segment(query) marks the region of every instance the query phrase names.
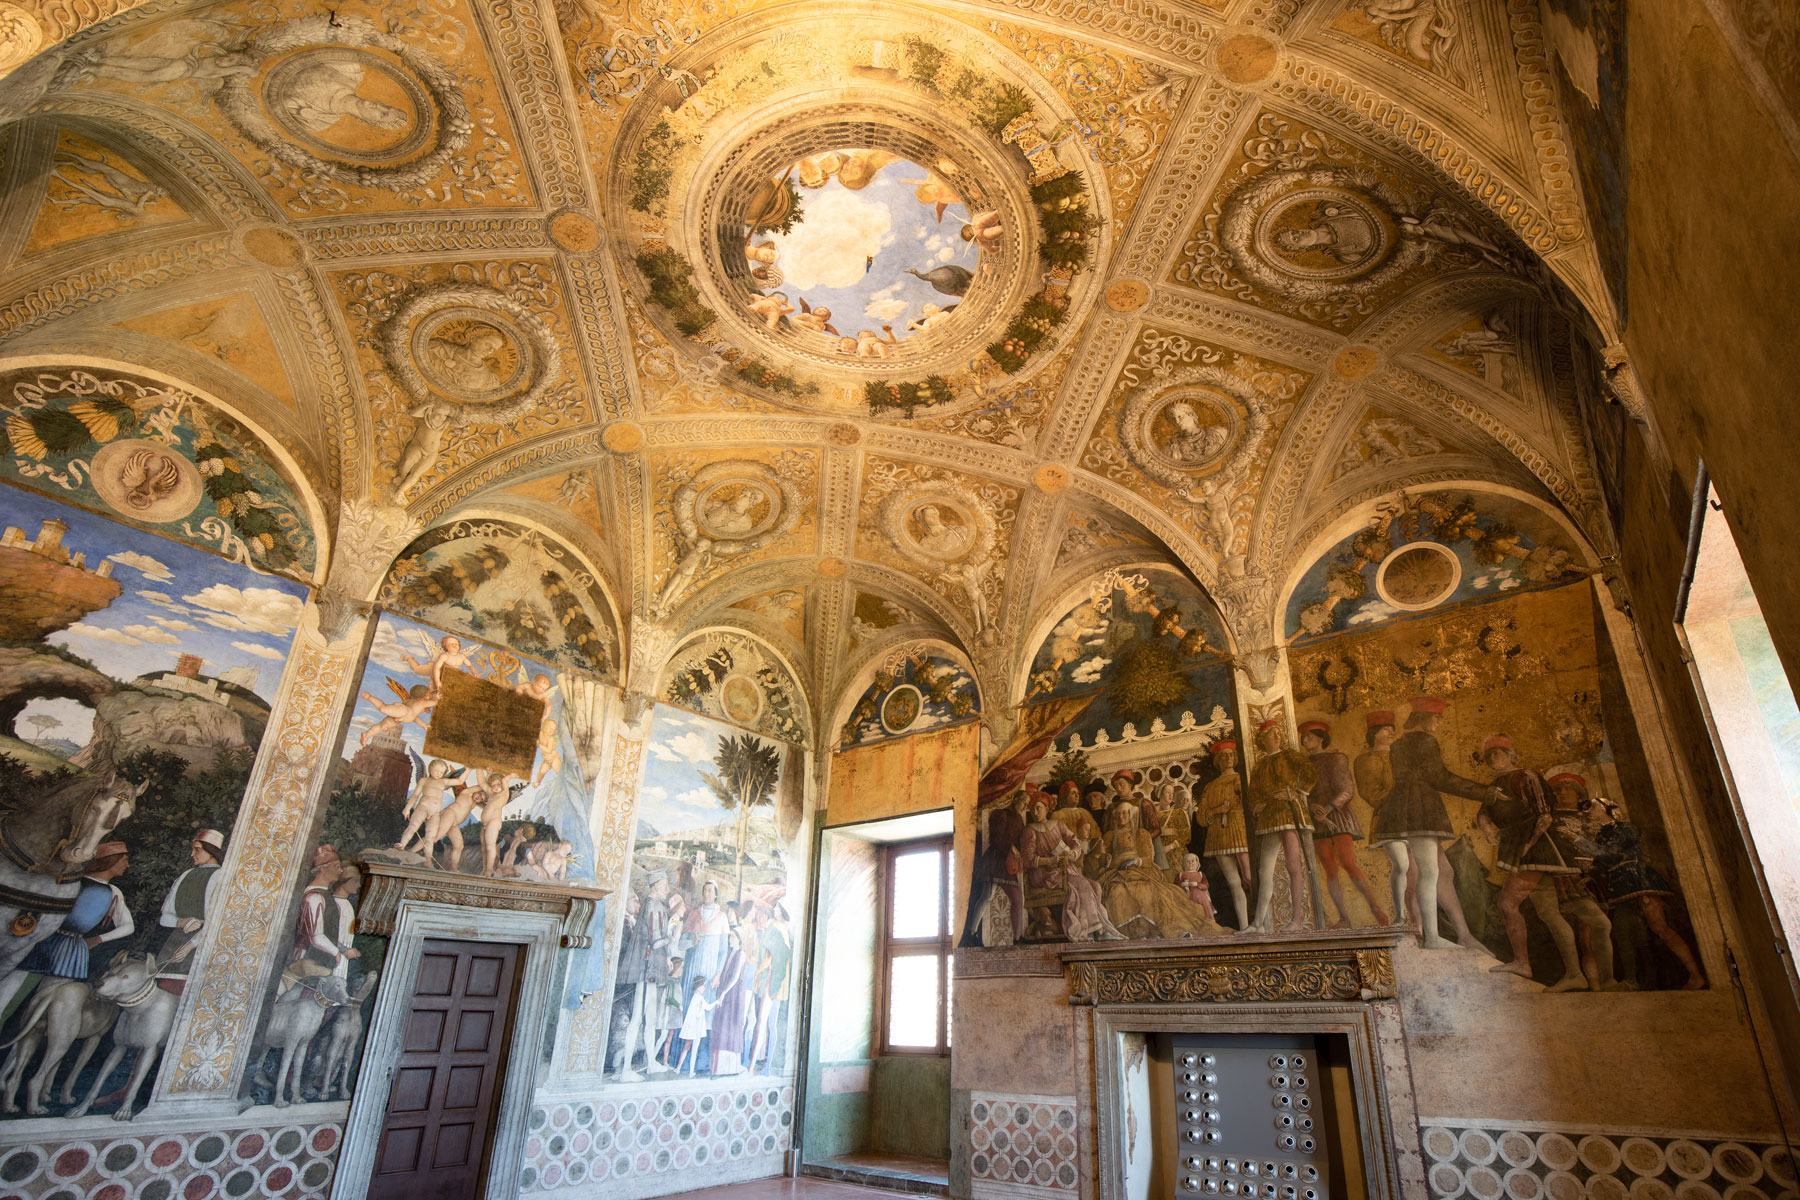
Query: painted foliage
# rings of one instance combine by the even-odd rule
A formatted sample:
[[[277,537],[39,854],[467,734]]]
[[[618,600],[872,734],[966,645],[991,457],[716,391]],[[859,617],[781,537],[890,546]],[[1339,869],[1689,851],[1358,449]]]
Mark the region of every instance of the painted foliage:
[[[787,1074],[791,1069],[789,1035],[797,935],[794,911],[804,893],[803,768],[798,749],[667,706],[656,706],[638,803],[634,850],[616,973],[608,1072],[621,1079],[681,1075]]]
[[[659,700],[718,720],[748,728],[791,743],[804,743],[808,735],[800,691],[787,667],[756,640],[727,631],[712,632],[684,646],[665,669]]]
[[[501,520],[463,521],[432,529],[415,541],[396,563],[382,593],[383,604],[423,621],[511,647],[564,668],[610,680],[616,668],[617,623],[594,575],[566,547],[534,530]]]
[[[526,882],[580,884],[596,876],[591,802],[597,778],[602,706],[600,685],[585,676],[385,612],[378,621],[337,772],[288,920],[291,944],[271,991],[253,1069],[242,1085],[245,1099],[276,1105],[348,1096],[387,940],[353,932],[362,873],[358,863],[381,861]]]
[[[1466,958],[1468,970],[1506,972],[1553,990],[1704,986],[1663,822],[1594,589],[1572,564],[1574,550],[1546,519],[1503,497],[1431,494],[1379,514],[1309,571],[1289,615],[1328,604],[1351,615],[1346,628],[1298,641],[1289,653],[1299,725],[1321,781],[1340,780],[1336,803],[1315,786],[1312,801],[1330,805],[1354,836],[1341,852],[1322,857],[1337,919],[1363,924],[1380,906],[1418,903],[1393,874],[1436,845],[1451,883],[1432,906],[1443,937],[1482,952]],[[1350,563],[1375,561],[1371,539],[1383,526],[1387,560],[1433,534],[1482,573],[1451,588],[1438,576],[1411,611],[1394,609],[1386,600],[1341,595]],[[1345,906],[1338,866],[1363,890],[1365,904]],[[1556,577],[1531,570],[1534,563],[1562,563]],[[1329,840],[1317,822],[1315,846]]]
[[[922,649],[900,654],[882,665],[840,731],[839,749],[846,749],[979,720],[980,702],[973,678],[963,666],[943,656]]]
[[[302,586],[12,486],[0,490],[0,804],[0,880],[7,903],[0,903],[0,1035],[11,1047],[0,1069],[0,1111],[8,1115],[80,1115],[92,1110],[127,1116],[138,1108],[188,978],[204,971],[193,954],[219,899],[218,871],[232,844],[234,824],[306,598]],[[41,1058],[42,1035],[71,1010],[100,1035],[86,1054],[55,1038]],[[122,1019],[131,1029],[130,1046],[112,1036]]]
[[[166,536],[199,544],[256,569],[309,578],[315,567],[316,544],[295,489],[261,452],[255,437],[234,420],[206,406],[179,388],[121,373],[70,368],[61,370],[14,370],[0,377],[0,476]]]
[[[980,781],[978,809],[972,813],[971,880],[962,943],[967,946],[1130,938],[1180,939],[1223,935],[1199,856],[1222,850],[1216,839],[1209,845],[1203,815],[1220,774],[1236,779],[1231,763],[1215,764],[1208,749],[1232,733],[1234,702],[1220,628],[1210,601],[1191,584],[1173,574],[1111,572],[1097,579],[1088,594],[1058,621],[1035,656],[1018,731]],[[1233,793],[1229,807],[1243,820],[1242,799]]]

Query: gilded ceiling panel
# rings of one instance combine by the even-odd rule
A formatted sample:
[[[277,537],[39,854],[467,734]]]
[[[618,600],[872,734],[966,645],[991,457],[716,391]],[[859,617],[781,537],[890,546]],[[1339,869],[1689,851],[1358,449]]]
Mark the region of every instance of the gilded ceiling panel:
[[[1413,178],[1340,137],[1267,111],[1260,114],[1204,209],[1170,276],[1173,282],[1241,300],[1346,334],[1356,331],[1373,314],[1430,277],[1461,269],[1514,267],[1513,256],[1498,233]]]
[[[37,213],[21,251],[22,259],[94,236],[167,227],[195,219],[169,191],[151,177],[153,173],[114,147],[66,128],[57,130],[50,172],[45,179]]]
[[[978,636],[996,622],[1005,582],[1013,526],[1023,490],[1017,487],[925,464],[871,456],[865,461],[855,551],[859,559],[880,563],[921,580],[954,609],[969,614],[971,628]]]
[[[119,327],[172,341],[220,362],[249,379],[292,410],[297,408],[295,393],[263,311],[252,294],[242,291],[231,295],[178,306],[114,323]]]
[[[665,617],[687,596],[734,569],[773,558],[816,552],[819,458],[818,450],[771,448],[661,452],[649,455],[654,514],[651,568],[653,612]]]
[[[1194,338],[1143,326],[1115,385],[1089,435],[1080,466],[1141,495],[1221,557],[1237,552],[1274,446],[1312,376],[1305,372],[1206,344]]]
[[[519,146],[471,8],[456,0],[426,6],[347,2],[324,14],[305,0],[224,5],[197,15],[166,18],[83,48],[68,58],[52,87],[108,92],[157,106],[210,132],[294,218],[403,211],[448,201],[493,209],[535,205]]]
[[[594,420],[591,401],[577,367],[566,304],[552,261],[517,259],[338,272],[329,277],[354,342],[375,421],[377,459],[386,467],[387,485],[401,498],[437,484],[462,467],[519,442],[551,431],[571,429]]]

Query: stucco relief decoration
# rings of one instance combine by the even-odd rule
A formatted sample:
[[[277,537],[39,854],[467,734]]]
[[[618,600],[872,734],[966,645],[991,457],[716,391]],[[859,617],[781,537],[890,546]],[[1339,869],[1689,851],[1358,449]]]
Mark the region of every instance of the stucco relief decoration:
[[[1371,160],[1360,161],[1349,148],[1317,132],[1265,113],[1242,149],[1242,161],[1187,244],[1173,275],[1178,282],[1204,285],[1248,301],[1260,295],[1285,302],[1302,318],[1338,329],[1351,329],[1427,265],[1509,267],[1512,257],[1494,238],[1434,196],[1403,189]]]
[[[984,632],[991,620],[984,586],[992,565],[996,529],[994,517],[969,488],[945,480],[914,485],[893,493],[882,504],[878,514],[881,531],[894,550],[906,561],[960,588],[967,597],[975,633]]]
[[[454,76],[436,61],[363,18],[339,18],[335,14],[301,18],[254,36],[242,53],[249,69],[227,77],[217,102],[236,126],[264,151],[300,172],[360,186],[405,190],[431,181],[467,146],[473,123]]]
[[[396,491],[404,496],[435,464],[443,430],[461,423],[508,425],[532,411],[562,378],[560,347],[535,312],[496,289],[448,284],[422,288],[403,301],[381,330],[381,355],[413,405],[408,410],[418,423],[403,458]]]
[[[716,558],[733,558],[753,553],[796,529],[802,509],[799,490],[793,480],[767,464],[746,460],[727,460],[706,465],[675,490],[671,506],[674,525],[679,532],[683,550],[657,597],[657,614],[666,615],[702,570]]]
[[[563,295],[553,264],[539,260],[502,260],[423,267],[402,273],[379,270],[344,273],[332,279],[358,345],[371,400],[380,455],[391,466],[393,495],[402,500],[432,478],[523,437],[587,420],[592,413],[586,391],[564,366],[569,356]]]
[[[1146,475],[1195,503],[1204,512],[1204,524],[1222,553],[1230,550],[1233,532],[1232,500],[1269,428],[1267,407],[1252,385],[1221,367],[1203,365],[1170,374],[1156,386],[1141,389],[1130,397],[1119,416],[1119,435],[1129,457]]]

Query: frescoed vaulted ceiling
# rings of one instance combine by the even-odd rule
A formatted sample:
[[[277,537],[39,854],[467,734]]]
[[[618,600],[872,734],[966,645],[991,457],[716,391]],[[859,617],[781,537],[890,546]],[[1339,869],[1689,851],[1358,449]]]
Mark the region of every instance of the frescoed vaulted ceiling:
[[[6,5],[0,100],[0,369],[6,380],[108,367],[203,396],[282,449],[322,519],[324,583],[372,601],[387,566],[353,559],[462,522],[534,538],[556,562],[577,563],[600,654],[629,690],[654,696],[670,654],[706,630],[753,645],[825,725],[860,667],[901,645],[935,639],[967,656],[987,713],[1004,713],[1035,649],[1032,632],[1078,583],[1115,567],[1173,566],[1216,599],[1235,653],[1282,641],[1281,599],[1361,505],[1408,487],[1478,483],[1563,511],[1598,558],[1612,551],[1581,419],[1613,328],[1535,4],[1307,0],[763,3],[756,0],[332,0],[157,1],[96,6],[97,24],[63,6]]]

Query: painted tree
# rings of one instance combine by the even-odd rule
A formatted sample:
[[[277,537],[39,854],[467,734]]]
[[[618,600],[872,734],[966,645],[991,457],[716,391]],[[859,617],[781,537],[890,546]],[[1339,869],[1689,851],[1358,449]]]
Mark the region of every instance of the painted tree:
[[[737,873],[737,898],[742,899],[744,855],[749,823],[757,807],[772,804],[780,773],[781,755],[775,747],[750,734],[720,738],[714,754],[715,773],[701,771],[702,776],[718,798],[723,809],[737,813],[734,850]]]

